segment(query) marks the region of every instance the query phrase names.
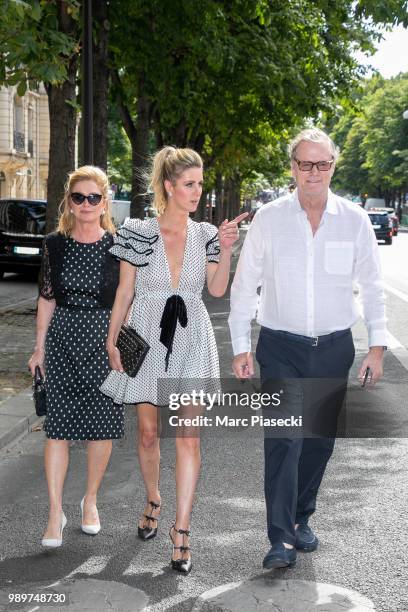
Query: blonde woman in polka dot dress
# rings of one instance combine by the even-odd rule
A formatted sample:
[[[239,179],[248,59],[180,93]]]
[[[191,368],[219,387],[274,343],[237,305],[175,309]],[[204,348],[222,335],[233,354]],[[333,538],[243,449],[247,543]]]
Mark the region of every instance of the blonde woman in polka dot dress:
[[[119,278],[119,263],[109,253],[115,229],[111,219],[107,177],[103,171],[93,166],[83,166],[69,176],[61,209],[58,231],[45,237],[38,304],[36,348],[28,364],[33,374],[38,364],[46,380],[47,413],[44,424],[47,440],[45,446],[45,467],[50,503],[48,524],[42,542],[44,547],[55,548],[62,545],[62,533],[66,520],[62,507],[63,488],[69,460],[69,445],[71,440],[88,440],[88,476],[86,492],[82,501],[78,500],[78,512],[83,532],[94,536],[101,528],[96,504],[98,490],[110,457],[113,439],[122,437],[124,432],[123,409],[98,390],[110,370],[105,346],[110,314]]]
[[[169,392],[190,392],[196,389],[214,393],[219,387],[219,367],[217,349],[212,326],[201,296],[205,281],[211,295],[221,297],[226,290],[229,278],[231,247],[238,237],[238,222],[247,215],[240,216],[232,222],[224,221],[219,230],[211,224],[194,222],[189,217],[197,208],[202,193],[203,169],[201,157],[194,150],[165,147],[154,156],[151,177],[151,186],[154,192],[154,206],[160,216],[143,221],[132,219],[119,229],[111,253],[120,259],[120,282],[112,312],[107,344],[112,371],[100,389],[116,402],[137,404],[138,426],[138,454],[146,491],[147,503],[138,525],[138,536],[146,541],[156,536],[161,503],[159,487],[159,470],[160,452],[157,431],[158,409],[169,402]],[[176,492],[177,502],[175,522],[169,532],[174,547],[170,566],[177,571],[188,574],[192,567],[189,549],[190,517],[200,465],[200,442],[197,432],[182,432],[176,438]],[[150,349],[136,377],[130,378],[123,370],[116,342],[120,327],[133,300],[129,323],[150,345]],[[185,414],[194,414],[194,407],[185,408]]]

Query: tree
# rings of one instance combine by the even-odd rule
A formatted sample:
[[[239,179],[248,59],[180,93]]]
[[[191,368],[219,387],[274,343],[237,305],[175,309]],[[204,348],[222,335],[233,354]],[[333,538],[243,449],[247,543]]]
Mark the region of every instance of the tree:
[[[48,182],[46,231],[52,231],[55,227],[58,206],[63,194],[63,189],[67,174],[75,167],[75,137],[77,108],[76,99],[76,80],[78,64],[79,42],[79,2],[75,0],[56,0],[52,2],[32,0],[28,2],[2,0],[1,4],[2,16],[0,31],[1,58],[0,63],[0,83],[4,85],[17,85],[17,94],[23,96],[27,88],[35,90],[40,82],[44,83],[48,96],[50,124],[49,177]]]
[[[388,80],[376,76],[365,82],[354,107],[347,106],[336,123],[332,125],[332,135],[335,141],[343,146],[333,184],[346,193],[358,193],[376,197],[384,198],[388,206],[397,198],[400,202],[408,184],[407,146],[408,138],[408,124],[402,117],[408,98],[408,74],[403,74]]]
[[[376,186],[377,194],[385,199],[388,206],[396,197],[400,197],[402,192],[406,190],[408,185],[408,166],[404,158],[404,151],[407,147],[408,137],[408,125],[401,115],[406,108],[408,97],[408,73],[400,75],[385,82],[383,87],[376,90],[369,98],[369,105],[366,110],[367,129],[363,144],[367,151],[365,164],[372,183]]]
[[[248,159],[255,148],[268,142],[259,139],[259,125],[267,125],[275,138],[287,138],[290,127],[300,125],[306,117],[317,117],[322,110],[331,109],[339,95],[347,95],[362,73],[352,53],[357,48],[369,50],[377,33],[376,24],[406,21],[405,2],[395,0],[390,10],[379,10],[375,3],[344,0],[333,3],[298,0],[270,2],[264,0],[232,1],[224,4],[214,0],[202,0],[199,4],[175,0],[170,3],[153,0],[126,1],[112,0],[111,7],[117,18],[113,27],[112,63],[115,68],[117,93],[125,128],[132,144],[134,173],[132,184],[132,214],[141,215],[143,201],[137,201],[138,176],[147,156],[149,130],[154,132],[157,146],[170,143],[180,146],[191,146],[203,153],[208,169],[218,160],[224,166],[223,175],[236,183],[240,181],[239,160]],[[229,170],[228,163],[232,157],[236,159]]]

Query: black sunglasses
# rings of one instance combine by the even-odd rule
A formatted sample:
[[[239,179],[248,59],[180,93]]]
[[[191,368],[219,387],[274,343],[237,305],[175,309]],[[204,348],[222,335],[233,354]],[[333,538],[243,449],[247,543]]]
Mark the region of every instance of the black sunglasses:
[[[78,192],[74,192],[69,195],[75,204],[80,205],[87,199],[90,205],[94,206],[98,205],[101,201],[103,196],[100,194],[92,193],[87,196]]]

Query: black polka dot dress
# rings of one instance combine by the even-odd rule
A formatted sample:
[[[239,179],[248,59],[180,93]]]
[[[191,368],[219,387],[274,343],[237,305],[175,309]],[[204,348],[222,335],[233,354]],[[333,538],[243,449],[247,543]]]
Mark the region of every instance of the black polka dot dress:
[[[177,289],[172,288],[169,267],[157,217],[146,220],[131,219],[116,233],[110,252],[118,258],[129,262],[137,267],[135,293],[129,324],[150,344],[150,349],[136,377],[132,378],[125,373],[112,371],[100,389],[117,403],[148,403],[160,406],[169,404],[169,393],[189,393],[194,390],[212,394],[219,390],[219,364],[217,346],[209,316],[202,299],[202,292],[206,279],[206,262],[219,262],[218,228],[208,223],[198,223],[188,219],[186,243],[182,268]],[[185,316],[176,321],[171,353],[161,340],[164,312],[169,304],[169,297],[185,305]]]
[[[104,281],[104,272],[109,248],[113,245],[112,236],[106,232],[102,239],[93,243],[81,243],[69,238],[65,239],[62,259],[59,263],[58,288],[63,306],[57,304],[47,333],[45,352],[47,411],[44,427],[47,438],[66,440],[104,440],[120,438],[124,435],[124,417],[122,409],[98,389],[110,370],[105,346],[111,310],[101,307],[100,300],[101,285]],[[48,274],[48,282],[44,282],[39,294],[48,299],[53,299],[52,274]],[[47,248],[43,256],[47,257]]]

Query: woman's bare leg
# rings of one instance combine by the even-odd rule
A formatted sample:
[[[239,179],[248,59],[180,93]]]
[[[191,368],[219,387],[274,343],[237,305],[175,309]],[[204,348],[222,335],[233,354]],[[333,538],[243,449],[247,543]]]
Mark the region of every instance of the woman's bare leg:
[[[201,462],[200,445],[200,431],[199,427],[183,427],[178,430],[176,440],[176,520],[175,525],[177,529],[190,530],[190,520],[196,487],[199,475]],[[189,418],[201,414],[201,409],[196,406],[188,406],[183,409],[181,416]],[[172,530],[172,537],[176,546],[188,545],[188,538]],[[181,556],[179,551],[175,551],[172,559],[186,558],[190,557],[188,551]]]
[[[87,488],[84,500],[83,525],[94,525],[99,523],[99,517],[97,509],[97,494],[111,455],[112,447],[112,440],[99,440],[95,441],[88,441],[87,446],[88,467]]]
[[[49,501],[49,515],[47,527],[43,537],[53,539],[59,539],[61,530],[62,497],[64,484],[69,462],[69,441],[65,440],[61,440],[47,439],[45,443],[44,456],[44,463],[48,489]]]
[[[159,488],[160,464],[160,447],[158,435],[158,417],[157,408],[150,404],[140,404],[137,406],[138,428],[138,455],[140,467],[145,486],[146,492],[147,502],[152,501],[161,504],[161,498]],[[156,517],[160,514],[160,508],[153,509],[148,503],[144,510],[144,514]],[[139,527],[157,527],[157,521],[148,522],[143,517],[139,522]]]

